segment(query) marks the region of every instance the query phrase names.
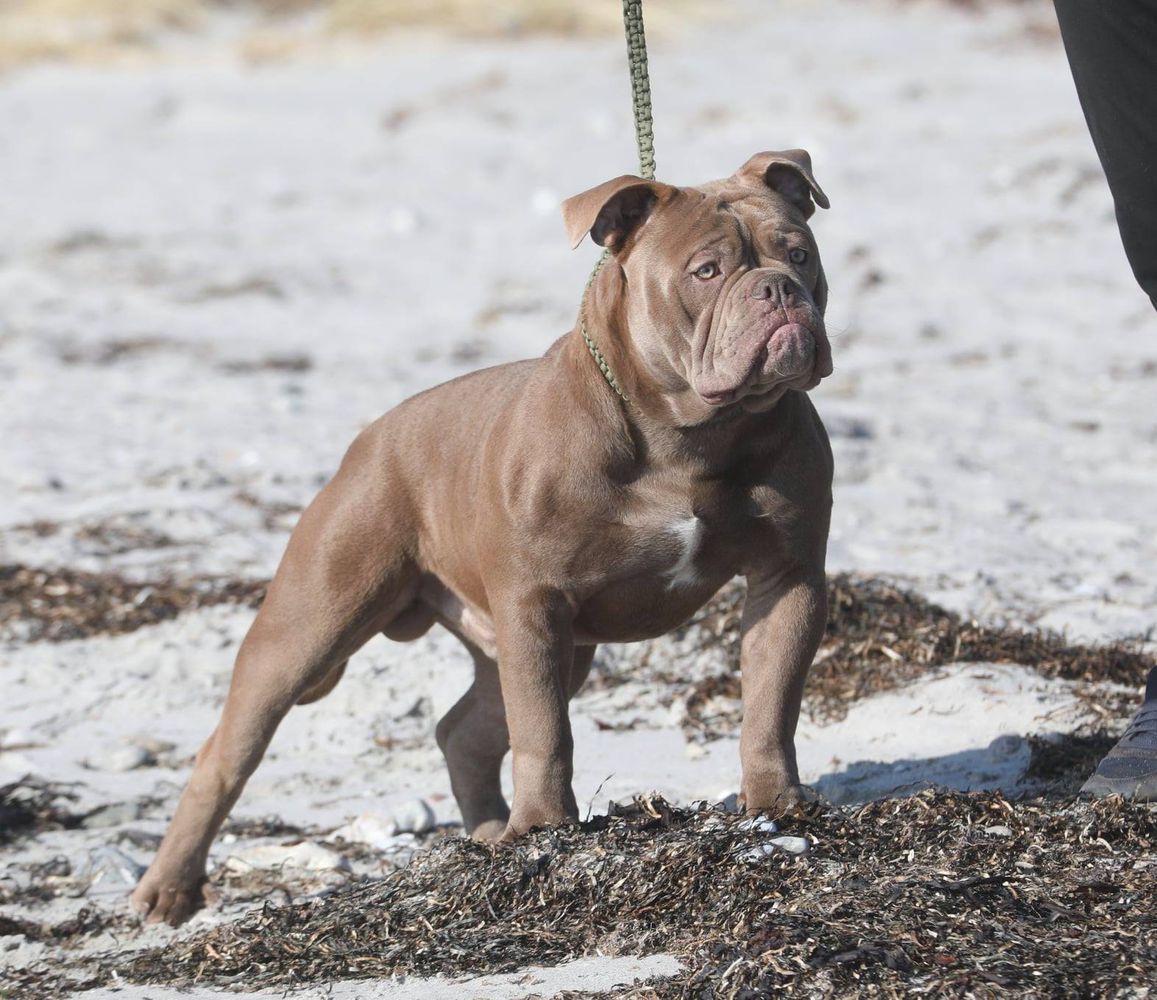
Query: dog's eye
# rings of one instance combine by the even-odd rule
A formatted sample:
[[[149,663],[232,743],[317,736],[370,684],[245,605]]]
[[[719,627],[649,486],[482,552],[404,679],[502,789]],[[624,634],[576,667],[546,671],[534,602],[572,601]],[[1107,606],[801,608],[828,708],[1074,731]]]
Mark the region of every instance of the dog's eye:
[[[803,248],[798,247],[792,249],[789,254],[789,258],[793,264],[802,265],[808,260],[809,256],[808,251]]]
[[[710,280],[716,277],[720,274],[720,270],[717,264],[713,262],[709,262],[702,265],[696,269],[693,273],[697,279],[705,281]]]

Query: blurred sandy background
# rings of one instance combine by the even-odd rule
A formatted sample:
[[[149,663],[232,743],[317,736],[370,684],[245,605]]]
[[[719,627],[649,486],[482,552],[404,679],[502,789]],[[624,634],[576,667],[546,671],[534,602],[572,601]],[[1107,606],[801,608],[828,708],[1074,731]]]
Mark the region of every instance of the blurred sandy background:
[[[621,30],[621,16],[617,3],[537,0],[429,0],[425,2],[358,0],[5,0],[0,5],[0,67],[24,66],[46,60],[102,64],[167,56],[166,47],[178,41],[205,41],[208,36],[224,36],[241,56],[252,59],[286,58],[327,41],[373,40],[392,30],[422,28],[471,37],[513,37],[542,33],[566,36],[607,35]],[[683,0],[667,0],[647,10],[648,30],[661,31],[711,8]]]

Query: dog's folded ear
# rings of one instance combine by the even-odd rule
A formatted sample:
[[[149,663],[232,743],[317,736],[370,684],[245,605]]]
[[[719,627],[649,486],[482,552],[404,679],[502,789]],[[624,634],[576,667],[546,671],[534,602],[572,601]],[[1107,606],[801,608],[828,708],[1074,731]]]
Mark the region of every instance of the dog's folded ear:
[[[734,175],[747,183],[763,184],[777,192],[802,212],[805,218],[810,218],[817,205],[826,209],[830,207],[829,200],[814,178],[810,155],[802,148],[782,151],[770,151],[754,154]]]
[[[630,233],[646,218],[658,200],[664,185],[632,175],[623,175],[563,201],[561,210],[568,237],[573,248],[577,247],[588,232],[595,243],[614,251],[621,249]]]

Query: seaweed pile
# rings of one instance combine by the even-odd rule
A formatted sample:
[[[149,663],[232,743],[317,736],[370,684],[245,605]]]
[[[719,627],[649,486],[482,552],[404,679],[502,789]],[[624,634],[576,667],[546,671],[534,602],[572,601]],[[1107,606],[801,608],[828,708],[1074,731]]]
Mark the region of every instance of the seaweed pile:
[[[816,808],[780,822],[782,831],[811,840],[812,850],[803,855],[757,850],[769,835],[750,823],[712,809],[679,810],[658,799],[640,799],[630,808],[576,826],[533,833],[511,846],[488,846],[461,839],[445,840],[384,880],[350,886],[308,903],[259,909],[241,920],[135,956],[111,955],[74,970],[88,987],[110,981],[114,971],[131,982],[182,986],[196,983],[256,989],[406,974],[468,974],[556,964],[581,955],[672,952],[684,962],[681,975],[617,990],[613,995],[649,998],[791,995],[960,995],[1038,997],[1119,994],[1157,982],[1157,914],[1150,904],[1157,885],[1157,808],[1112,799],[1094,802],[1009,802],[999,794],[927,793],[850,808]],[[27,995],[46,995],[61,983],[48,973],[37,984],[26,979]]]
[[[78,797],[67,785],[48,781],[30,775],[0,786],[0,846],[6,845],[20,836],[32,834],[48,829],[69,829],[79,825],[84,816],[71,811],[66,803],[75,802]],[[9,746],[1,749],[14,749]]]
[[[122,634],[175,617],[184,611],[221,604],[241,604],[256,608],[264,596],[265,582],[204,577],[184,582],[166,581],[136,582],[112,573],[92,573],[68,569],[45,569],[10,564],[0,566],[0,637],[25,641],[62,641],[92,636]]]
[[[1110,682],[1138,689],[1155,660],[1134,643],[1119,642],[1103,645],[1076,645],[1051,632],[983,625],[961,617],[883,579],[841,573],[828,579],[829,617],[827,635],[809,675],[804,709],[821,722],[839,719],[852,701],[900,687],[932,669],[956,662],[1008,662],[1031,667],[1043,675],[1090,683]],[[54,641],[125,633],[172,618],[182,612],[220,604],[259,606],[267,585],[266,581],[219,578],[135,582],[116,575],[8,565],[0,567],[0,637]],[[688,709],[687,728],[708,738],[738,723],[738,703],[729,712],[726,700],[740,698],[738,668],[743,587],[734,581],[723,588],[696,616],[669,636],[678,650],[680,665],[700,661],[708,665],[706,672],[692,678],[665,670],[666,657],[650,649],[666,639],[639,645],[639,655],[627,655],[620,669],[595,673],[593,685],[612,685],[640,677],[641,666],[648,681],[675,686]],[[1106,717],[1122,713],[1109,708]]]
[[[935,668],[961,662],[1013,663],[1029,667],[1044,676],[1092,684],[1115,683],[1133,689],[1116,705],[1103,689],[1095,693],[1100,717],[1109,720],[1135,711],[1136,692],[1142,687],[1148,671],[1157,661],[1136,643],[1122,642],[1099,645],[1073,644],[1057,633],[987,625],[965,619],[885,580],[842,574],[828,578],[829,618],[825,640],[810,671],[805,692],[804,710],[821,723],[841,719],[853,701],[901,687]],[[676,642],[691,643],[691,658],[717,647],[726,655],[725,665],[693,680],[657,670],[655,680],[677,686],[687,709],[685,728],[694,736],[710,739],[737,728],[740,714],[739,643],[743,589],[734,583],[722,589],[700,613],[673,635]]]

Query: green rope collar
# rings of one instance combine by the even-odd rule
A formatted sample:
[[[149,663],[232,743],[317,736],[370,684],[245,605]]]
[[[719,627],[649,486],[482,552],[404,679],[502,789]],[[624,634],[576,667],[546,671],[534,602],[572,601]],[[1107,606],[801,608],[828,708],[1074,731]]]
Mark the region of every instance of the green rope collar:
[[[632,89],[632,100],[641,177],[653,181],[655,174],[651,98],[642,7],[642,0],[623,0],[623,14]],[[580,312],[580,332],[589,351],[610,387],[625,403],[629,401],[604,356],[587,330],[586,317],[586,299],[592,284],[609,255],[605,250],[593,269],[585,287]]]
[[[599,369],[610,386],[625,403],[629,403],[629,399],[623,391],[604,356],[587,330],[586,317],[586,300],[595,279],[609,255],[605,250],[597,262],[585,286],[580,311],[580,333]]]

